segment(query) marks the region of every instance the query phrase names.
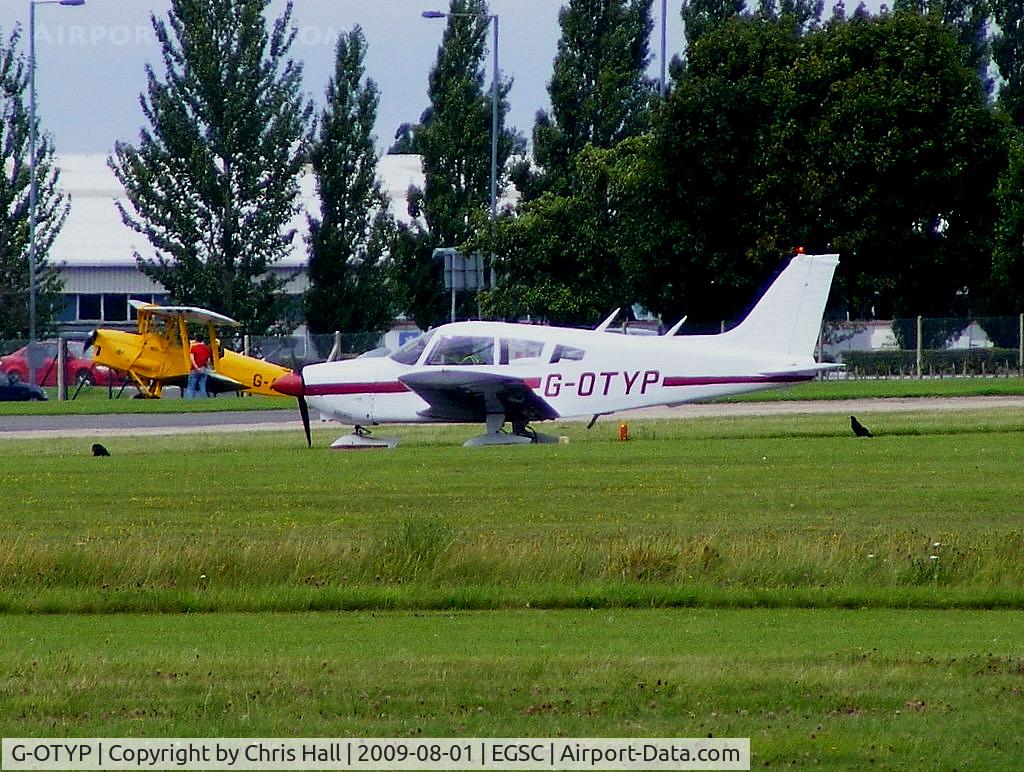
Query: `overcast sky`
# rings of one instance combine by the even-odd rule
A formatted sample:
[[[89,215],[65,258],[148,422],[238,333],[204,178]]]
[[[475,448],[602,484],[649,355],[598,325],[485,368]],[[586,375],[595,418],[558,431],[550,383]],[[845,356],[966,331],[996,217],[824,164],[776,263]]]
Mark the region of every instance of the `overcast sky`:
[[[145,85],[144,64],[151,61],[162,76],[159,49],[151,30],[150,13],[165,18],[171,0],[86,0],[86,6],[39,5],[36,9],[37,80],[38,106],[44,129],[54,135],[58,152],[110,152],[117,140],[136,142],[143,119],[138,99]],[[360,24],[368,40],[367,74],[377,82],[381,95],[377,126],[378,144],[387,147],[399,123],[416,121],[427,104],[427,74],[441,42],[445,21],[422,19],[421,11],[447,7],[447,0],[294,0],[293,22],[299,33],[291,55],[304,63],[305,91],[319,103],[332,71],[334,47],[339,33]],[[530,136],[536,111],[549,105],[546,89],[560,31],[556,18],[563,0],[489,0],[490,11],[499,16],[499,61],[503,76],[514,78],[509,122]],[[15,24],[22,24],[24,51],[28,51],[29,0],[0,0],[0,31],[6,39]],[[667,59],[680,52],[682,45],[681,0],[667,0]],[[655,29],[651,43],[651,75],[659,75],[661,0],[654,0]],[[285,0],[271,0],[271,13],[275,19],[285,6]],[[487,60],[488,84],[492,64]],[[826,0],[826,16],[833,3]]]

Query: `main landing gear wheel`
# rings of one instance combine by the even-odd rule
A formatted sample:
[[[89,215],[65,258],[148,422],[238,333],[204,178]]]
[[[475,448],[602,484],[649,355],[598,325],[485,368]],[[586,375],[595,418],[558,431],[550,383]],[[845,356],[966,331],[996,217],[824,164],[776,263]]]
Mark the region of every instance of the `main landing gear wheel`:
[[[552,435],[538,433],[524,421],[512,421],[512,432],[504,432],[505,416],[502,414],[489,414],[486,419],[487,433],[470,439],[464,443],[464,447],[476,447],[502,445],[520,445],[540,443],[547,444],[554,444],[558,442],[558,438]]]
[[[398,444],[399,438],[393,436],[383,437],[376,437],[364,427],[356,425],[352,434],[342,436],[333,442],[329,447],[334,450],[373,449],[392,449]]]

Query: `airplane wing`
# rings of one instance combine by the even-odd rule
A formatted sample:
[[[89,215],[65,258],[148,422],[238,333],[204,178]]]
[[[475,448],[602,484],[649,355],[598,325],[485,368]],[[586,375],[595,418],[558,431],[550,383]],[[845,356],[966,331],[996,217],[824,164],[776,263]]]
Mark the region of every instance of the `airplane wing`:
[[[442,369],[436,371],[411,373],[398,379],[430,405],[420,415],[439,420],[475,422],[485,421],[487,414],[504,414],[508,420],[534,421],[559,418],[559,414],[548,403],[535,393],[530,384],[523,379],[496,374]]]
[[[209,372],[207,378],[206,389],[207,393],[215,394],[244,391],[250,388],[244,384],[227,376],[214,372]],[[183,375],[161,380],[164,386],[178,386],[183,390],[187,387],[188,375]]]
[[[159,317],[184,318],[186,322],[201,324],[211,324],[236,327],[241,326],[239,322],[229,317],[200,307],[184,306],[160,306],[129,299],[129,304],[138,311],[143,311]]]

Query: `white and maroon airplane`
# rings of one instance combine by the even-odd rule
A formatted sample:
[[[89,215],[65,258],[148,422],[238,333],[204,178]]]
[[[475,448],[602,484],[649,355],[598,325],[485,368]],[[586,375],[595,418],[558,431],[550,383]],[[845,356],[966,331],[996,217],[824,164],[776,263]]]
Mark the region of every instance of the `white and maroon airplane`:
[[[837,365],[816,363],[813,355],[838,256],[796,254],[740,324],[722,334],[675,336],[682,322],[661,336],[626,336],[607,331],[615,313],[595,330],[480,321],[447,323],[424,334],[389,355],[315,364],[276,379],[271,388],[297,398],[309,442],[309,405],[324,417],[355,426],[355,432],[332,443],[331,448],[391,447],[395,440],[372,438],[364,427],[390,423],[475,422],[486,424],[486,434],[467,441],[466,446],[556,441],[554,437],[537,434],[529,422],[583,416],[596,417],[628,409],[681,404],[806,381]]]

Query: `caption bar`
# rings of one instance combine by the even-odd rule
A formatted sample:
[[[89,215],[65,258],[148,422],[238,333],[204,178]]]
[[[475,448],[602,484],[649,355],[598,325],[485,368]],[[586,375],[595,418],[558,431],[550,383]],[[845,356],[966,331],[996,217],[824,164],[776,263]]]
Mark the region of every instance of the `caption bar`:
[[[534,738],[338,739],[320,738],[292,739],[198,738],[153,739],[119,738],[2,739],[2,770],[475,770],[746,770],[750,769],[750,738],[575,738]]]

